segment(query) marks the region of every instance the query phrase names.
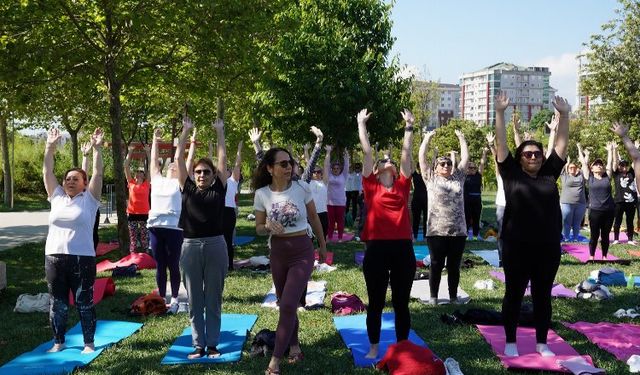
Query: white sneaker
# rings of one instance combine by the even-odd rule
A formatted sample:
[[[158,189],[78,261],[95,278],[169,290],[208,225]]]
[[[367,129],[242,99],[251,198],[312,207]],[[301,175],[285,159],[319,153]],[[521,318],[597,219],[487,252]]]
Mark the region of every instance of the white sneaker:
[[[464,375],[460,368],[459,364],[455,359],[451,358],[447,358],[444,362],[445,367],[448,375]]]
[[[168,314],[177,314],[177,313],[179,309],[179,304],[176,302],[172,303],[171,303],[167,311]]]
[[[635,241],[631,240],[626,243],[629,245],[636,246],[637,244]]]
[[[612,245],[619,244],[619,241],[618,240],[614,240],[612,243]]]

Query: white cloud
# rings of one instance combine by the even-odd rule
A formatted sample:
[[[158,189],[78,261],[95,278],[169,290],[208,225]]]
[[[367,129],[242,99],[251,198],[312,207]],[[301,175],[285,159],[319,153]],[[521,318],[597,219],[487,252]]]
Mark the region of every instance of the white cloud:
[[[562,55],[556,56],[546,56],[534,62],[533,65],[536,66],[549,67],[551,74],[550,81],[550,85],[558,90],[557,94],[567,99],[571,103],[576,101],[576,86],[578,63],[576,58],[577,54],[575,53],[563,53]]]

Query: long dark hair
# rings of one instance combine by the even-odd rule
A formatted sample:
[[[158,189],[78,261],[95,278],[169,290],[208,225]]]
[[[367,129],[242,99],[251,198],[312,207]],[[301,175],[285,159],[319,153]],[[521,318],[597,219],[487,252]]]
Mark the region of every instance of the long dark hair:
[[[523,150],[526,146],[531,145],[536,146],[543,154],[542,158],[542,162],[544,163],[546,159],[546,157],[544,153],[544,149],[542,143],[539,142],[534,140],[527,140],[525,141],[524,141],[516,148],[514,157],[517,163],[520,164],[520,162],[522,155]]]
[[[289,156],[293,163],[295,163],[294,159],[287,149],[282,148],[278,147],[274,147],[265,152],[263,157],[258,166],[255,170],[252,179],[252,187],[254,191],[265,186],[269,185],[272,181],[272,177],[267,168],[267,166],[273,167],[274,166],[276,154],[281,151],[286,152]]]

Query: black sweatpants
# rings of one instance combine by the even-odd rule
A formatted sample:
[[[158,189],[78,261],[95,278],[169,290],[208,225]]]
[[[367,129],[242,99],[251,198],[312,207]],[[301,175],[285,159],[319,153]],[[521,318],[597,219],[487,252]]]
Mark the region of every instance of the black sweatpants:
[[[349,209],[351,208],[351,211],[352,219],[355,220],[357,216],[358,198],[360,194],[359,191],[355,190],[357,191],[346,191],[346,195],[345,214],[349,213]]]
[[[428,214],[427,207],[427,200],[417,200],[415,199],[411,201],[412,223],[412,227],[413,235],[414,239],[417,239],[420,225],[422,222],[423,236],[426,236],[427,228],[426,229],[427,215]]]
[[[369,342],[373,344],[380,343],[381,317],[385,302],[388,285],[391,284],[392,298],[392,303],[395,315],[395,322],[396,338],[398,342],[408,338],[411,322],[408,304],[416,268],[416,261],[411,240],[367,240],[365,256],[363,262],[363,271],[366,284],[369,302],[367,309],[366,323]]]
[[[615,202],[615,218],[613,227],[614,233],[614,240],[619,240],[619,234],[622,221],[622,217],[624,213],[626,218],[627,234],[628,240],[631,241],[633,240],[634,230],[634,220],[636,208],[636,202]]]
[[[466,240],[466,236],[428,236],[427,239],[431,261],[429,278],[430,292],[432,298],[438,298],[438,294],[441,278],[442,270],[446,265],[448,276],[448,280],[449,296],[452,300],[457,298],[457,293],[460,277],[460,266]]]
[[[505,276],[505,292],[502,309],[506,339],[507,343],[515,343],[517,327],[523,296],[530,281],[537,343],[546,343],[548,331],[550,327],[552,310],[551,303],[551,290],[560,262],[561,249],[560,242],[546,243],[538,243],[530,241],[513,241],[505,239],[503,243],[503,265]]]
[[[610,242],[609,236],[614,220],[614,210],[600,211],[602,210],[589,209],[590,240],[589,245],[589,251],[591,256],[595,255],[598,239],[600,237],[603,256],[607,256]]]
[[[480,221],[482,209],[482,200],[481,196],[465,196],[464,199],[465,216],[467,228],[471,227],[473,231],[473,236],[477,237],[479,233],[480,225]]]
[[[228,270],[231,271],[234,269],[233,263],[234,255],[233,235],[236,224],[236,213],[235,208],[231,207],[224,207],[223,214],[223,233],[226,244],[228,257]]]

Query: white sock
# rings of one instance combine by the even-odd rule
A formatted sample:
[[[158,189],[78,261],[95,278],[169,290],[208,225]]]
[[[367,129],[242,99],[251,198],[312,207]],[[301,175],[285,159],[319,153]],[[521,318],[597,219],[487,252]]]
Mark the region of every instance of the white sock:
[[[516,343],[506,343],[505,345],[504,354],[505,356],[510,357],[518,357],[519,355]]]
[[[544,357],[551,357],[555,356],[555,352],[554,354],[548,347],[547,344],[538,343],[537,345],[536,343],[536,351]]]
[[[178,299],[175,297],[171,297],[171,301],[170,304],[178,304]]]

